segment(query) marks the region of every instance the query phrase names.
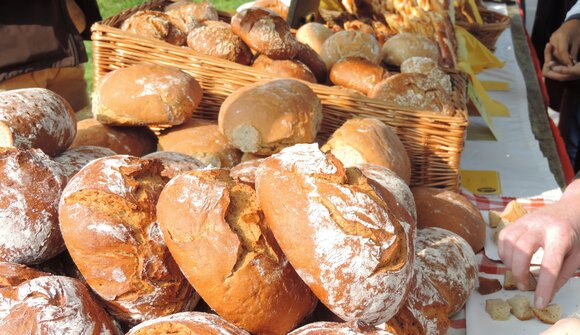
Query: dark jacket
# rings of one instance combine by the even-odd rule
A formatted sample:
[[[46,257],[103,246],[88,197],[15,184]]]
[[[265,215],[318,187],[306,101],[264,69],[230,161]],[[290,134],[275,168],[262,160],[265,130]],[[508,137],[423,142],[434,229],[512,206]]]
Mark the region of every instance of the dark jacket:
[[[94,22],[102,20],[95,0],[76,0],[76,2],[83,11],[88,26],[82,34],[78,33],[68,13],[65,0],[10,0],[8,1],[0,1],[0,82],[7,79],[26,73],[56,67],[66,67],[75,66],[87,61],[87,55],[83,43],[83,37],[90,40],[90,27]]]

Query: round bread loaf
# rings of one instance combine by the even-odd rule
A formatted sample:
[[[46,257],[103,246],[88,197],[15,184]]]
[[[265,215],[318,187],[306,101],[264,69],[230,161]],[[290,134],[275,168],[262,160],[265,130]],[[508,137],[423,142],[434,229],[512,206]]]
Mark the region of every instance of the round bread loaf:
[[[338,61],[333,66],[330,72],[330,79],[333,84],[338,85],[356,90],[367,95],[377,83],[388,77],[388,72],[382,67],[371,62],[364,58],[358,57],[349,57]]]
[[[341,334],[374,335],[393,335],[385,330],[381,330],[373,326],[368,325],[363,322],[357,321],[352,321],[347,323],[323,322],[311,323],[295,330],[287,335],[337,335]]]
[[[48,89],[38,88],[29,88],[25,89],[12,90],[0,93],[0,147],[15,147],[22,150],[33,148],[39,148],[48,155],[53,156],[62,152],[70,146],[76,134],[76,121],[74,112],[68,103],[61,97]]]
[[[405,60],[401,65],[401,73],[420,73],[424,74],[428,76],[433,80],[439,83],[444,89],[446,93],[450,95],[452,92],[452,84],[450,76],[445,73],[437,64],[436,62],[429,58],[423,57],[412,57]]]
[[[340,160],[347,167],[365,163],[374,164],[386,167],[392,170],[408,184],[410,183],[411,175],[411,165],[410,160],[402,143],[395,132],[388,126],[376,119],[370,118],[355,118],[347,121],[338,129],[334,133],[324,146],[320,149],[325,152],[329,151]]]
[[[259,7],[268,9],[274,12],[283,18],[286,19],[288,15],[288,10],[289,10],[288,6],[283,3],[282,1],[278,0],[259,0],[254,2],[253,7]]]
[[[70,148],[89,146],[95,146],[108,148],[118,154],[138,156],[139,157],[155,151],[157,148],[157,138],[153,132],[147,127],[112,127],[104,125],[95,119],[85,119],[77,123],[78,131]]]
[[[249,65],[252,61],[253,55],[250,49],[242,40],[242,39],[233,33],[229,24],[219,21],[206,21],[204,26],[194,29],[188,34],[187,41],[187,45],[195,51],[207,55],[219,58],[224,59],[244,65]]]
[[[227,136],[229,142],[242,151],[263,155],[267,155],[277,152],[283,148],[298,143],[309,143],[313,142],[320,127],[322,118],[322,107],[319,99],[310,87],[298,81],[289,79],[279,79],[257,83],[245,87],[236,91],[227,98],[221,106],[218,119],[220,131]]]
[[[318,81],[312,72],[305,64],[298,60],[274,60],[264,55],[259,55],[253,63],[252,67],[266,72],[277,78],[293,78],[315,83]]]
[[[388,39],[382,47],[381,54],[382,59],[385,63],[390,65],[399,66],[407,59],[413,57],[424,57],[429,58],[438,63],[439,59],[439,50],[436,43],[429,39],[429,38],[419,34],[403,32],[396,35]]]
[[[59,209],[60,224],[64,240],[72,258],[89,285],[104,301],[109,311],[118,318],[129,323],[136,323],[190,309],[195,301],[193,290],[170,255],[159,230],[155,208],[158,197],[167,180],[160,175],[163,167],[160,161],[141,159],[129,156],[111,156],[93,161],[74,176],[63,192]]]
[[[373,63],[378,65],[380,62],[380,46],[374,36],[362,32],[354,31],[340,31],[326,39],[321,48],[320,55],[322,59],[325,63],[328,69],[331,69],[333,65],[343,58],[352,57],[360,57],[368,60]]]
[[[137,12],[122,23],[121,29],[131,33],[156,39],[168,42],[168,43],[180,46],[185,45],[188,29],[184,21],[162,12],[146,10]]]
[[[345,169],[338,159],[329,154],[323,154],[315,144],[307,145],[303,144],[287,148],[263,161],[256,174],[256,190],[265,218],[280,246],[299,275],[325,305],[344,321],[360,320],[372,324],[382,323],[394,316],[404,302],[412,274],[413,257],[412,239],[406,232],[404,225],[394,214],[376,189],[380,184],[376,183],[370,184],[368,179],[356,168]]]
[[[265,158],[256,159],[243,162],[237,165],[230,170],[230,175],[234,180],[252,185],[252,187],[255,183],[255,175],[258,168],[264,159]]]
[[[192,171],[175,178],[167,185],[161,194],[157,205],[158,217],[168,248],[185,275],[207,304],[222,317],[236,325],[254,334],[286,334],[314,309],[317,300],[287,261],[267,226],[259,206],[253,187],[233,180],[226,169]]]
[[[50,276],[50,274],[20,264],[7,262],[0,262],[0,289],[8,287],[12,287],[17,286],[26,281],[36,278],[46,276]]]
[[[309,22],[299,28],[296,33],[296,39],[300,42],[310,46],[313,50],[320,54],[322,45],[326,39],[333,35],[333,32],[323,24],[315,22]]]
[[[303,43],[298,42],[299,50],[295,59],[305,64],[312,72],[316,78],[319,83],[324,83],[327,81],[328,71],[324,62],[317,52],[308,45]]]
[[[183,335],[250,335],[249,333],[239,328],[216,315],[198,312],[183,312],[141,323],[130,330],[126,335],[172,335],[176,334]]]
[[[67,179],[70,179],[86,165],[93,160],[104,157],[116,155],[116,153],[110,149],[102,147],[92,146],[82,146],[67,150],[54,158],[55,161],[61,164],[61,167]]]
[[[104,124],[122,126],[172,126],[181,124],[191,117],[202,99],[202,90],[198,82],[188,74],[175,68],[159,65],[142,63],[113,71],[104,76],[98,86],[93,98],[93,113],[98,121]]]
[[[198,2],[198,3],[186,0],[182,1],[176,1],[165,8],[165,12],[173,16],[181,18],[184,22],[188,22],[189,20],[194,19],[200,22],[211,21],[215,21],[219,20],[219,14],[217,10],[213,4],[209,1]]]
[[[30,149],[23,151],[13,148],[0,148],[0,261],[12,262],[26,264],[34,264],[42,262],[55,256],[64,250],[64,245],[58,225],[58,203],[63,189],[67,181],[65,174],[60,165],[52,160],[39,149]]]
[[[475,286],[478,274],[477,262],[473,251],[464,239],[454,233],[444,229],[433,227],[429,228],[418,229],[415,244],[415,270],[423,272],[424,280],[430,280],[435,286],[447,305],[447,313],[450,317],[462,308]]]
[[[273,59],[290,59],[295,57],[298,51],[297,41],[292,33],[288,24],[282,17],[270,10],[264,8],[254,7],[243,10],[235,14],[231,19],[232,30],[235,34],[241,37],[246,44],[259,53],[267,56]]]
[[[0,288],[0,334],[36,334],[41,335],[55,334],[86,335],[121,334],[120,330],[116,327],[111,318],[97,303],[93,301],[89,290],[80,282],[72,278],[57,276],[43,276],[23,282],[11,287]]]
[[[202,120],[196,119],[191,119],[182,125],[170,129],[159,136],[159,149],[165,151],[170,151],[177,152],[194,157],[207,166],[220,167],[232,167],[239,163],[241,152],[228,143],[226,136],[221,133],[217,124]]]
[[[206,167],[204,163],[195,158],[191,156],[176,152],[166,151],[159,151],[144,156],[141,158],[146,159],[156,159],[160,160],[163,164],[164,168],[161,175],[170,179],[171,179],[178,175],[194,169],[201,169]]]
[[[455,192],[441,189],[422,187],[417,187],[412,189],[417,208],[417,223],[419,228],[433,227],[437,227],[449,230],[459,235],[467,241],[475,253],[479,252],[484,246],[486,237],[486,224],[479,210],[470,201],[460,194]]]

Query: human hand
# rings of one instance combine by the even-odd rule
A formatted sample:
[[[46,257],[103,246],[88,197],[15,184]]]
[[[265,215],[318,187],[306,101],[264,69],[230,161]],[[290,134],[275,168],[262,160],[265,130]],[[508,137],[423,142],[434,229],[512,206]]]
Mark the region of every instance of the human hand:
[[[577,333],[580,328],[580,319],[572,317],[562,319],[552,326],[546,331],[541,333],[540,335],[572,335]]]
[[[573,80],[580,79],[580,63],[575,63],[574,65],[566,66],[561,64],[554,60],[553,56],[554,46],[547,43],[544,56],[545,60],[543,68],[543,75],[547,78],[559,81],[569,81]]]
[[[580,19],[573,19],[563,23],[550,37],[549,43],[554,46],[553,54],[556,61],[561,64],[567,66],[574,65],[577,59],[580,46]]]

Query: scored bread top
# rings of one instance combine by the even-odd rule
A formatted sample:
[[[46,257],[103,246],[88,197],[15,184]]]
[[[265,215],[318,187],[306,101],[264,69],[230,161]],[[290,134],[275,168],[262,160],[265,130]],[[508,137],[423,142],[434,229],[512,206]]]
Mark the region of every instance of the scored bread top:
[[[126,335],[145,335],[156,334],[158,330],[162,334],[166,333],[162,331],[178,331],[182,335],[249,335],[249,333],[239,328],[218,316],[213,314],[198,312],[182,312],[148,321],[141,323],[130,330]]]

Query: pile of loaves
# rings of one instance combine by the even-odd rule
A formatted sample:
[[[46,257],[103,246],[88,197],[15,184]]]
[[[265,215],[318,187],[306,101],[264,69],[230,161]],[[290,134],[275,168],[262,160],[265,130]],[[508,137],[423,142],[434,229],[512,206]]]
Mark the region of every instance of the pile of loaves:
[[[137,12],[122,23],[121,29],[134,34],[162,40],[175,45],[188,47],[199,53],[249,66],[268,73],[273,77],[301,79],[308,82],[335,85],[354,94],[380,100],[391,105],[451,115],[455,113],[451,97],[452,91],[452,80],[439,65],[444,63],[437,44],[427,37],[414,33],[406,33],[383,35],[357,20],[344,22],[344,30],[332,30],[320,23],[312,22],[304,25],[293,34],[285,19],[268,8],[254,7],[243,10],[232,17],[231,24],[219,20],[218,12],[209,2],[195,3],[181,0],[168,6],[162,11],[145,10]],[[396,69],[402,73],[389,72],[385,66]]]

